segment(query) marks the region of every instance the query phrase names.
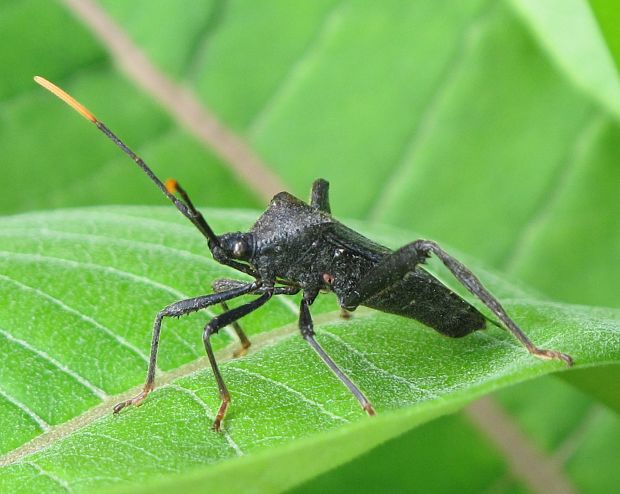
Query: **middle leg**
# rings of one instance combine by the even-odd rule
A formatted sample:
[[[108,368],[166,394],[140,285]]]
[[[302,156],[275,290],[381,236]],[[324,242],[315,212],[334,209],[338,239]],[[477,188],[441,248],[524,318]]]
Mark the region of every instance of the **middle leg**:
[[[213,318],[206,326],[203,333],[203,339],[206,352],[218,387],[221,403],[211,428],[216,431],[220,430],[221,424],[231,400],[230,394],[221,374],[210,342],[210,337],[215,334],[222,328],[234,322],[262,306],[273,296],[274,292],[272,288],[253,301],[237,307]]]
[[[156,364],[162,322],[165,317],[179,317],[240,296],[256,290],[260,285],[256,282],[251,283],[241,283],[236,287],[226,291],[221,292],[176,302],[162,309],[157,315],[154,322],[151,347],[150,357],[147,374],[147,378],[142,390],[139,394],[114,406],[113,413],[117,414],[126,407],[132,405],[139,406],[154,388]]]
[[[239,348],[233,352],[233,357],[237,358],[246,354],[248,349],[252,344],[237,321],[232,321],[231,326],[240,342],[240,348]],[[218,279],[213,282],[212,285],[214,292],[223,292],[234,288],[244,283],[237,280],[223,279]],[[226,301],[219,303],[224,313],[229,312],[230,309]]]
[[[352,393],[369,416],[375,416],[375,410],[370,402],[360,390],[337,365],[319,344],[314,337],[315,333],[313,327],[313,323],[309,309],[309,302],[304,297],[301,302],[299,322],[299,326],[302,336],[330,369]]]
[[[220,372],[210,341],[210,337],[222,328],[231,324],[262,306],[274,295],[295,295],[300,289],[295,286],[280,286],[278,287],[266,286],[257,289],[255,293],[262,293],[261,296],[248,303],[241,305],[213,318],[206,326],[203,333],[203,339],[208,358],[217,383],[221,401],[220,407],[215,418],[212,428],[216,431],[220,430],[221,424],[231,400],[230,394]],[[226,284],[232,280],[221,280]]]

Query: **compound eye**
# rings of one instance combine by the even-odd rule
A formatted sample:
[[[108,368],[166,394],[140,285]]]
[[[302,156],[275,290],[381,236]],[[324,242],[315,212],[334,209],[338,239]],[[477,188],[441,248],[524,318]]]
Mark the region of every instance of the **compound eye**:
[[[242,259],[247,255],[248,251],[248,247],[246,243],[246,242],[239,240],[234,243],[232,252],[234,257],[240,259]]]

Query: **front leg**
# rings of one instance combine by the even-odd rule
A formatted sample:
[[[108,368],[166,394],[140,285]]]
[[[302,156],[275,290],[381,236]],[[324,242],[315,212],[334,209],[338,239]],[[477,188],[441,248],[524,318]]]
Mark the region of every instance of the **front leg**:
[[[132,405],[139,406],[154,388],[155,374],[158,347],[162,321],[164,317],[178,317],[189,314],[213,305],[224,302],[256,290],[260,285],[256,282],[241,284],[235,288],[222,292],[179,301],[168,306],[159,312],[155,319],[153,331],[149,364],[147,374],[147,378],[142,390],[139,394],[114,406],[113,413],[117,414],[126,407]]]
[[[533,343],[512,319],[508,315],[497,299],[484,287],[480,281],[470,270],[457,260],[445,252],[437,243],[427,240],[418,240],[403,247],[382,260],[360,283],[344,303],[345,308],[350,307],[355,307],[384,290],[414,271],[417,265],[425,262],[431,253],[435,254],[451,272],[459,282],[481,301],[500,319],[503,324],[525,347],[534,356],[544,359],[556,359],[564,361],[568,366],[572,366],[574,360],[569,355],[556,351],[537,348]]]

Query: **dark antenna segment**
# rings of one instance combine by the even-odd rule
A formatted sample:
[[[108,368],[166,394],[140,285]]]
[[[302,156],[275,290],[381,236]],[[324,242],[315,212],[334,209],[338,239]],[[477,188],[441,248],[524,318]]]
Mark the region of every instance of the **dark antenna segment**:
[[[133,160],[171,201],[182,214],[189,219],[214,246],[220,246],[219,240],[202,215],[189,201],[186,193],[175,180],[168,180],[165,185],[154,173],[147,164],[126,145],[104,124],[98,120],[89,110],[59,87],[44,78],[35,75],[34,79],[37,83],[49,91],[67,104],[85,118],[96,125],[98,129],[102,132],[118,147]],[[178,192],[187,203],[180,201],[173,193]]]

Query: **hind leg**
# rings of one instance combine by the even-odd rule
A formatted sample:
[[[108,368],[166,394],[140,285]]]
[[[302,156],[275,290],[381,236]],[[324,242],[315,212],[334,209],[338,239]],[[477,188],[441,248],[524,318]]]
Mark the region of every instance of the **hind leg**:
[[[345,308],[354,308],[365,300],[387,288],[403,277],[409,272],[413,271],[417,265],[424,263],[431,253],[435,254],[450,271],[457,280],[492,311],[494,315],[498,317],[506,329],[510,331],[525,347],[533,355],[542,359],[555,359],[564,361],[568,366],[572,366],[574,360],[569,355],[553,350],[539,349],[508,315],[497,299],[484,287],[480,281],[470,270],[457,260],[445,252],[437,243],[427,240],[417,240],[405,246],[383,259],[360,283],[343,304]]]

